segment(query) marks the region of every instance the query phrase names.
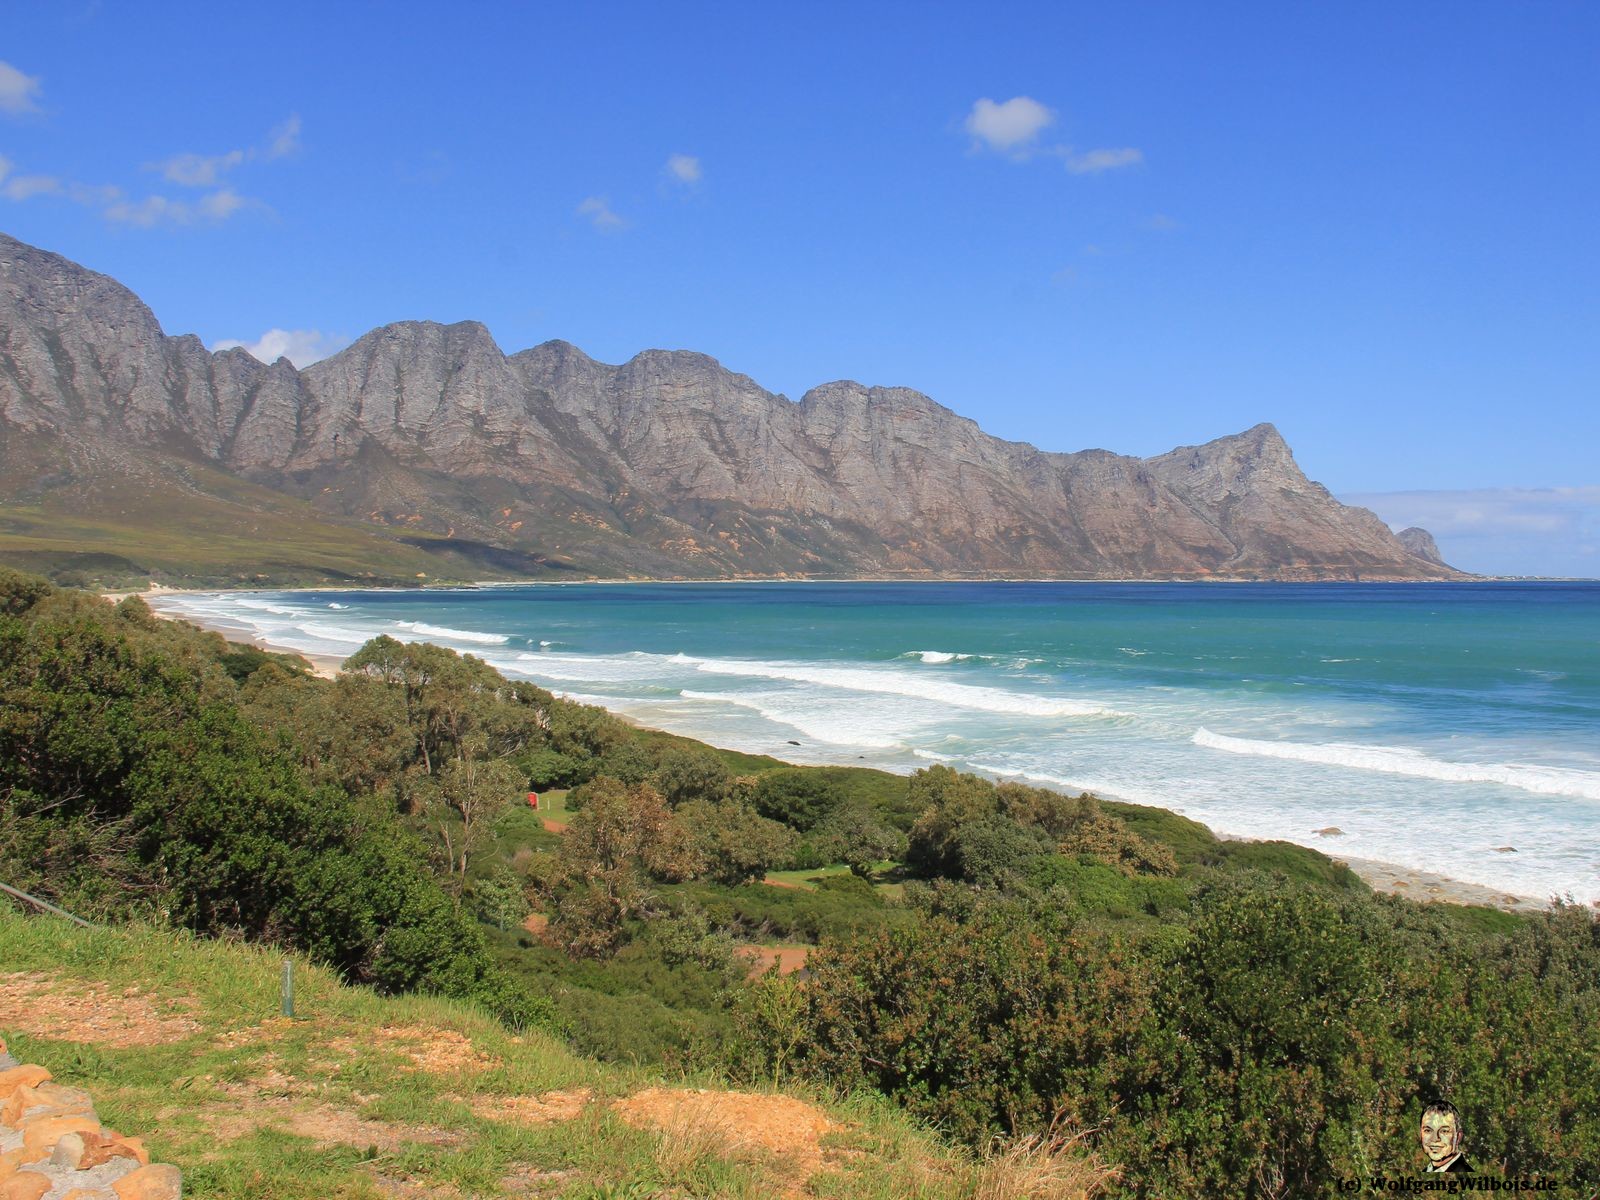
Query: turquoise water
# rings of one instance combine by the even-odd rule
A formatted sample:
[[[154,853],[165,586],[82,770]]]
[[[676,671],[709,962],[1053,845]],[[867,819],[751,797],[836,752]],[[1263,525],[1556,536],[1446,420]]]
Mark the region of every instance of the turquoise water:
[[[667,729],[795,761],[861,763],[907,772],[932,762],[1170,807],[1231,835],[1284,838],[1337,854],[1383,859],[1529,895],[1600,899],[1600,584],[1322,585],[772,583],[768,584],[542,585],[444,591],[243,593],[162,597],[163,609],[247,626],[272,642],[325,653],[348,653],[375,633],[438,642],[480,655],[504,671]]]

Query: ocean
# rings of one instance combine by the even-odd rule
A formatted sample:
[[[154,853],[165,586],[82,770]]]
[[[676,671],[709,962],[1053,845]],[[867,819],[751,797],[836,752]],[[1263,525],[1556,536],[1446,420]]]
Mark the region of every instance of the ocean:
[[[989,775],[1167,807],[1229,835],[1290,840],[1338,856],[1373,858],[1530,896],[1600,900],[1600,583],[1375,584],[785,583],[525,585],[419,591],[321,591],[172,594],[154,601],[164,612],[246,628],[274,644],[345,655],[376,634],[436,642],[482,657],[507,674],[713,744],[802,762],[869,765],[905,773],[936,762]]]

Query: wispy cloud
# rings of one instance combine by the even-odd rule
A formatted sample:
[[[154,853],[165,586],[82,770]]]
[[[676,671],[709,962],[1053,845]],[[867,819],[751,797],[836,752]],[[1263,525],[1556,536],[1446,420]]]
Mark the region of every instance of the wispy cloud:
[[[301,120],[297,113],[292,115],[271,130],[263,143],[214,154],[183,152],[162,161],[145,165],[147,170],[159,171],[168,182],[187,187],[211,187],[216,185],[223,175],[246,163],[260,160],[269,161],[293,154],[299,147]]]
[[[152,165],[152,169],[159,169],[166,180],[181,186],[197,187],[214,185],[222,175],[245,161],[245,151],[236,149],[220,155],[208,156],[190,153],[176,155],[162,163]]]
[[[1135,148],[1101,148],[1078,153],[1068,151],[1063,157],[1068,171],[1074,174],[1096,174],[1137,165],[1143,162],[1143,153]]]
[[[27,75],[8,62],[0,60],[0,111],[14,116],[39,112],[38,98],[42,92],[40,77]]]
[[[608,198],[601,196],[590,196],[577,205],[576,214],[589,220],[595,229],[602,232],[617,232],[627,228],[630,223],[611,208]]]
[[[263,156],[268,159],[275,159],[288,156],[296,152],[300,147],[301,119],[298,114],[291,114],[286,120],[270,131],[268,141],[264,149]]]
[[[1395,530],[1417,525],[1434,534],[1446,560],[1463,569],[1490,574],[1600,576],[1600,485],[1570,487],[1473,489],[1350,494],[1340,499],[1372,509]]]
[[[57,197],[98,211],[110,223],[132,228],[187,227],[220,224],[245,211],[272,212],[267,203],[243,194],[225,178],[239,166],[255,161],[270,161],[292,154],[298,149],[301,126],[299,115],[292,115],[270,131],[262,143],[216,154],[180,153],[162,161],[145,165],[146,170],[159,172],[167,182],[181,188],[206,189],[201,195],[186,198],[154,193],[137,199],[117,184],[92,185],[51,175],[14,173],[13,163],[0,157],[0,198],[19,203],[39,197]]]
[[[253,342],[225,339],[215,342],[211,348],[214,352],[234,348],[242,348],[259,361],[270,365],[280,357],[287,357],[296,368],[303,368],[335,353],[349,344],[351,339],[343,335],[326,334],[318,330],[289,330],[274,328],[268,330]]]
[[[242,210],[253,207],[266,208],[261,202],[240,195],[227,186],[190,201],[174,199],[160,195],[149,195],[138,202],[119,196],[104,208],[103,214],[110,222],[139,228],[152,228],[158,226],[182,227],[221,223]]]
[[[686,185],[693,185],[700,182],[703,174],[701,161],[697,156],[675,153],[668,157],[664,169],[669,178]]]
[[[1015,156],[1026,156],[1036,144],[1040,134],[1056,120],[1056,114],[1049,108],[1028,96],[1017,96],[1003,102],[997,102],[987,97],[978,99],[964,122],[964,129],[972,136],[974,146]]]

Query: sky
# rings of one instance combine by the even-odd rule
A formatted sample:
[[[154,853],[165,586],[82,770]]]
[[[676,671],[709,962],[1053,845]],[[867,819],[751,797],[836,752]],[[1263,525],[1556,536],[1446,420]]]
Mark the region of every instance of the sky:
[[[647,348],[698,349],[792,399],[831,379],[915,387],[998,435],[1065,452],[1094,446],[1146,456],[1273,421],[1310,476],[1399,526],[1423,521],[1456,565],[1495,573],[1600,575],[1600,5],[1581,0],[1518,4],[1270,3],[658,5],[119,4],[0,2],[0,229],[119,279],[149,303],[166,330],[305,364],[394,319],[482,320],[507,353],[559,337],[610,363]]]

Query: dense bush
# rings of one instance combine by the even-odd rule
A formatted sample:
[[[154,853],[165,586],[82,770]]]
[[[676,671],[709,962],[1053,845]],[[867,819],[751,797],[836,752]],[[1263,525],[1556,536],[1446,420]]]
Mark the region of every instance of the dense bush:
[[[510,990],[494,967],[477,928],[417,865],[418,848],[395,822],[304,767],[278,740],[245,717],[235,684],[219,661],[226,652],[222,639],[152,619],[142,601],[130,600],[116,608],[80,594],[44,591],[16,578],[4,581],[0,633],[0,857],[13,884],[106,919],[142,914],[201,932],[273,940],[300,947],[355,979],[390,990],[425,988],[481,998],[518,1020],[537,1013],[536,1003]]]
[[[1580,908],[1561,909],[1502,933],[1476,933],[1450,912],[1258,875],[1211,886],[1194,899],[1191,923],[1134,943],[1090,932],[1050,902],[996,901],[947,885],[918,895],[924,915],[906,927],[856,933],[813,956],[795,1053],[802,1069],[842,1086],[871,1086],[979,1146],[992,1134],[1040,1130],[1059,1118],[1100,1127],[1100,1148],[1123,1166],[1126,1194],[1168,1197],[1231,1194],[1262,1197],[1322,1195],[1329,1179],[1416,1170],[1416,1122],[1427,1103],[1448,1098],[1464,1113],[1475,1167],[1581,1178],[1600,1158],[1600,923]],[[1176,889],[1168,880],[1130,880],[1110,868],[1056,858],[1050,872],[1101,872],[1101,882]]]

